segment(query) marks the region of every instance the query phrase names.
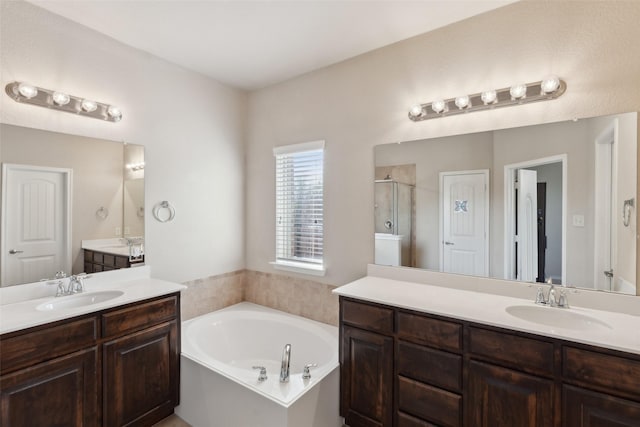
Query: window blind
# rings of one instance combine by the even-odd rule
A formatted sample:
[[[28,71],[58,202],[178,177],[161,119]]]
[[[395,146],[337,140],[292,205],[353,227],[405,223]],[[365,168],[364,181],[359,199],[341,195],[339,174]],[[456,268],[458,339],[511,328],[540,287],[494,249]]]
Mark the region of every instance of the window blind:
[[[276,159],[276,263],[289,262],[321,267],[323,263],[323,174],[324,140],[311,143],[306,143],[274,148],[274,152]]]

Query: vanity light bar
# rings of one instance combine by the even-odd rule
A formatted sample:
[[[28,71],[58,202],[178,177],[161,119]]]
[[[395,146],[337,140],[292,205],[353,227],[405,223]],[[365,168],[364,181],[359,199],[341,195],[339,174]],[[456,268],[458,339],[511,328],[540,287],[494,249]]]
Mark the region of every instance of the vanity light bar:
[[[564,81],[555,76],[550,76],[540,81],[526,84],[519,84],[506,88],[486,91],[470,95],[461,96],[444,100],[436,100],[429,103],[415,105],[409,110],[408,117],[414,122],[478,111],[555,99],[562,95],[566,90],[567,86]]]
[[[84,116],[112,122],[119,122],[122,118],[122,113],[120,109],[114,106],[94,101],[86,98],[82,98],[61,92],[38,87],[22,82],[13,82],[6,85],[5,90],[8,95],[17,102],[49,108]]]

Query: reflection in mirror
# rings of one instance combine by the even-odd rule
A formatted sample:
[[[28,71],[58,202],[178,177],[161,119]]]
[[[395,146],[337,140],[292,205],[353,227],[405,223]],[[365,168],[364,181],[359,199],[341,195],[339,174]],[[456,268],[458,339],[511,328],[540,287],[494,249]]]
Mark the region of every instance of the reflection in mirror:
[[[0,123],[0,161],[2,165],[2,199],[1,214],[2,234],[0,238],[0,273],[2,286],[33,282],[46,278],[52,278],[61,270],[67,275],[85,272],[85,255],[81,245],[86,242],[110,242],[104,253],[114,254],[129,250],[130,237],[137,237],[138,246],[143,252],[144,221],[144,147],[118,142],[52,132],[10,125]],[[139,164],[143,167],[134,171],[126,168],[125,164]]]
[[[375,260],[377,264],[407,266],[463,274],[533,282],[550,282],[585,288],[636,294],[637,112],[617,115],[377,146],[375,150]]]

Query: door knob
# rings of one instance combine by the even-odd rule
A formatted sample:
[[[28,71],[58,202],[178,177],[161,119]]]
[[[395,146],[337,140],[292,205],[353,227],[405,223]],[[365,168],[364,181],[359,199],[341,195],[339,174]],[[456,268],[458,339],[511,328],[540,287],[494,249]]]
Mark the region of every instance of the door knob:
[[[15,254],[22,253],[25,251],[12,249],[10,251],[9,249],[9,254]]]
[[[445,241],[444,244],[447,245],[454,245],[454,244],[453,242]]]

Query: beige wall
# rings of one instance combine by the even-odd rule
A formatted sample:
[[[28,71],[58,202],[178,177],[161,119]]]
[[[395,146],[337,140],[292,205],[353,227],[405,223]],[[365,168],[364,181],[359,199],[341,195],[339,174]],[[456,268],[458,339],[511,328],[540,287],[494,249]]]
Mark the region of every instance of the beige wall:
[[[22,1],[1,1],[0,6],[0,55],[2,87],[14,80],[30,82],[38,86],[59,90],[117,105],[124,113],[120,123],[105,122],[14,102],[6,95],[0,96],[0,122],[34,128],[145,145],[146,260],[155,277],[181,282],[244,269],[244,134],[246,110],[246,94],[133,48],[124,45],[106,36]],[[166,199],[176,208],[176,219],[169,223],[156,222],[151,215],[152,206]]]
[[[72,211],[72,253],[73,273],[79,273],[84,271],[83,255],[81,249],[81,240],[120,237],[115,234],[116,228],[121,229],[123,218],[123,189],[122,185],[123,171],[123,148],[122,143],[70,135],[8,125],[0,124],[0,133],[2,141],[0,148],[0,163],[8,163],[55,167],[72,169],[72,192],[73,196]],[[95,212],[102,206],[109,210],[109,215],[104,220],[98,217]]]
[[[247,269],[269,272],[274,255],[274,182],[272,146],[318,139],[326,139],[325,228],[327,274],[322,281],[340,285],[364,275],[366,264],[373,261],[373,214],[373,147],[380,144],[436,137],[639,110],[640,28],[640,2],[631,1],[585,2],[526,2],[514,4],[253,93],[249,98],[247,161]],[[407,109],[415,103],[507,86],[515,82],[534,82],[551,73],[561,76],[568,84],[567,92],[558,100],[415,123],[407,119]]]

